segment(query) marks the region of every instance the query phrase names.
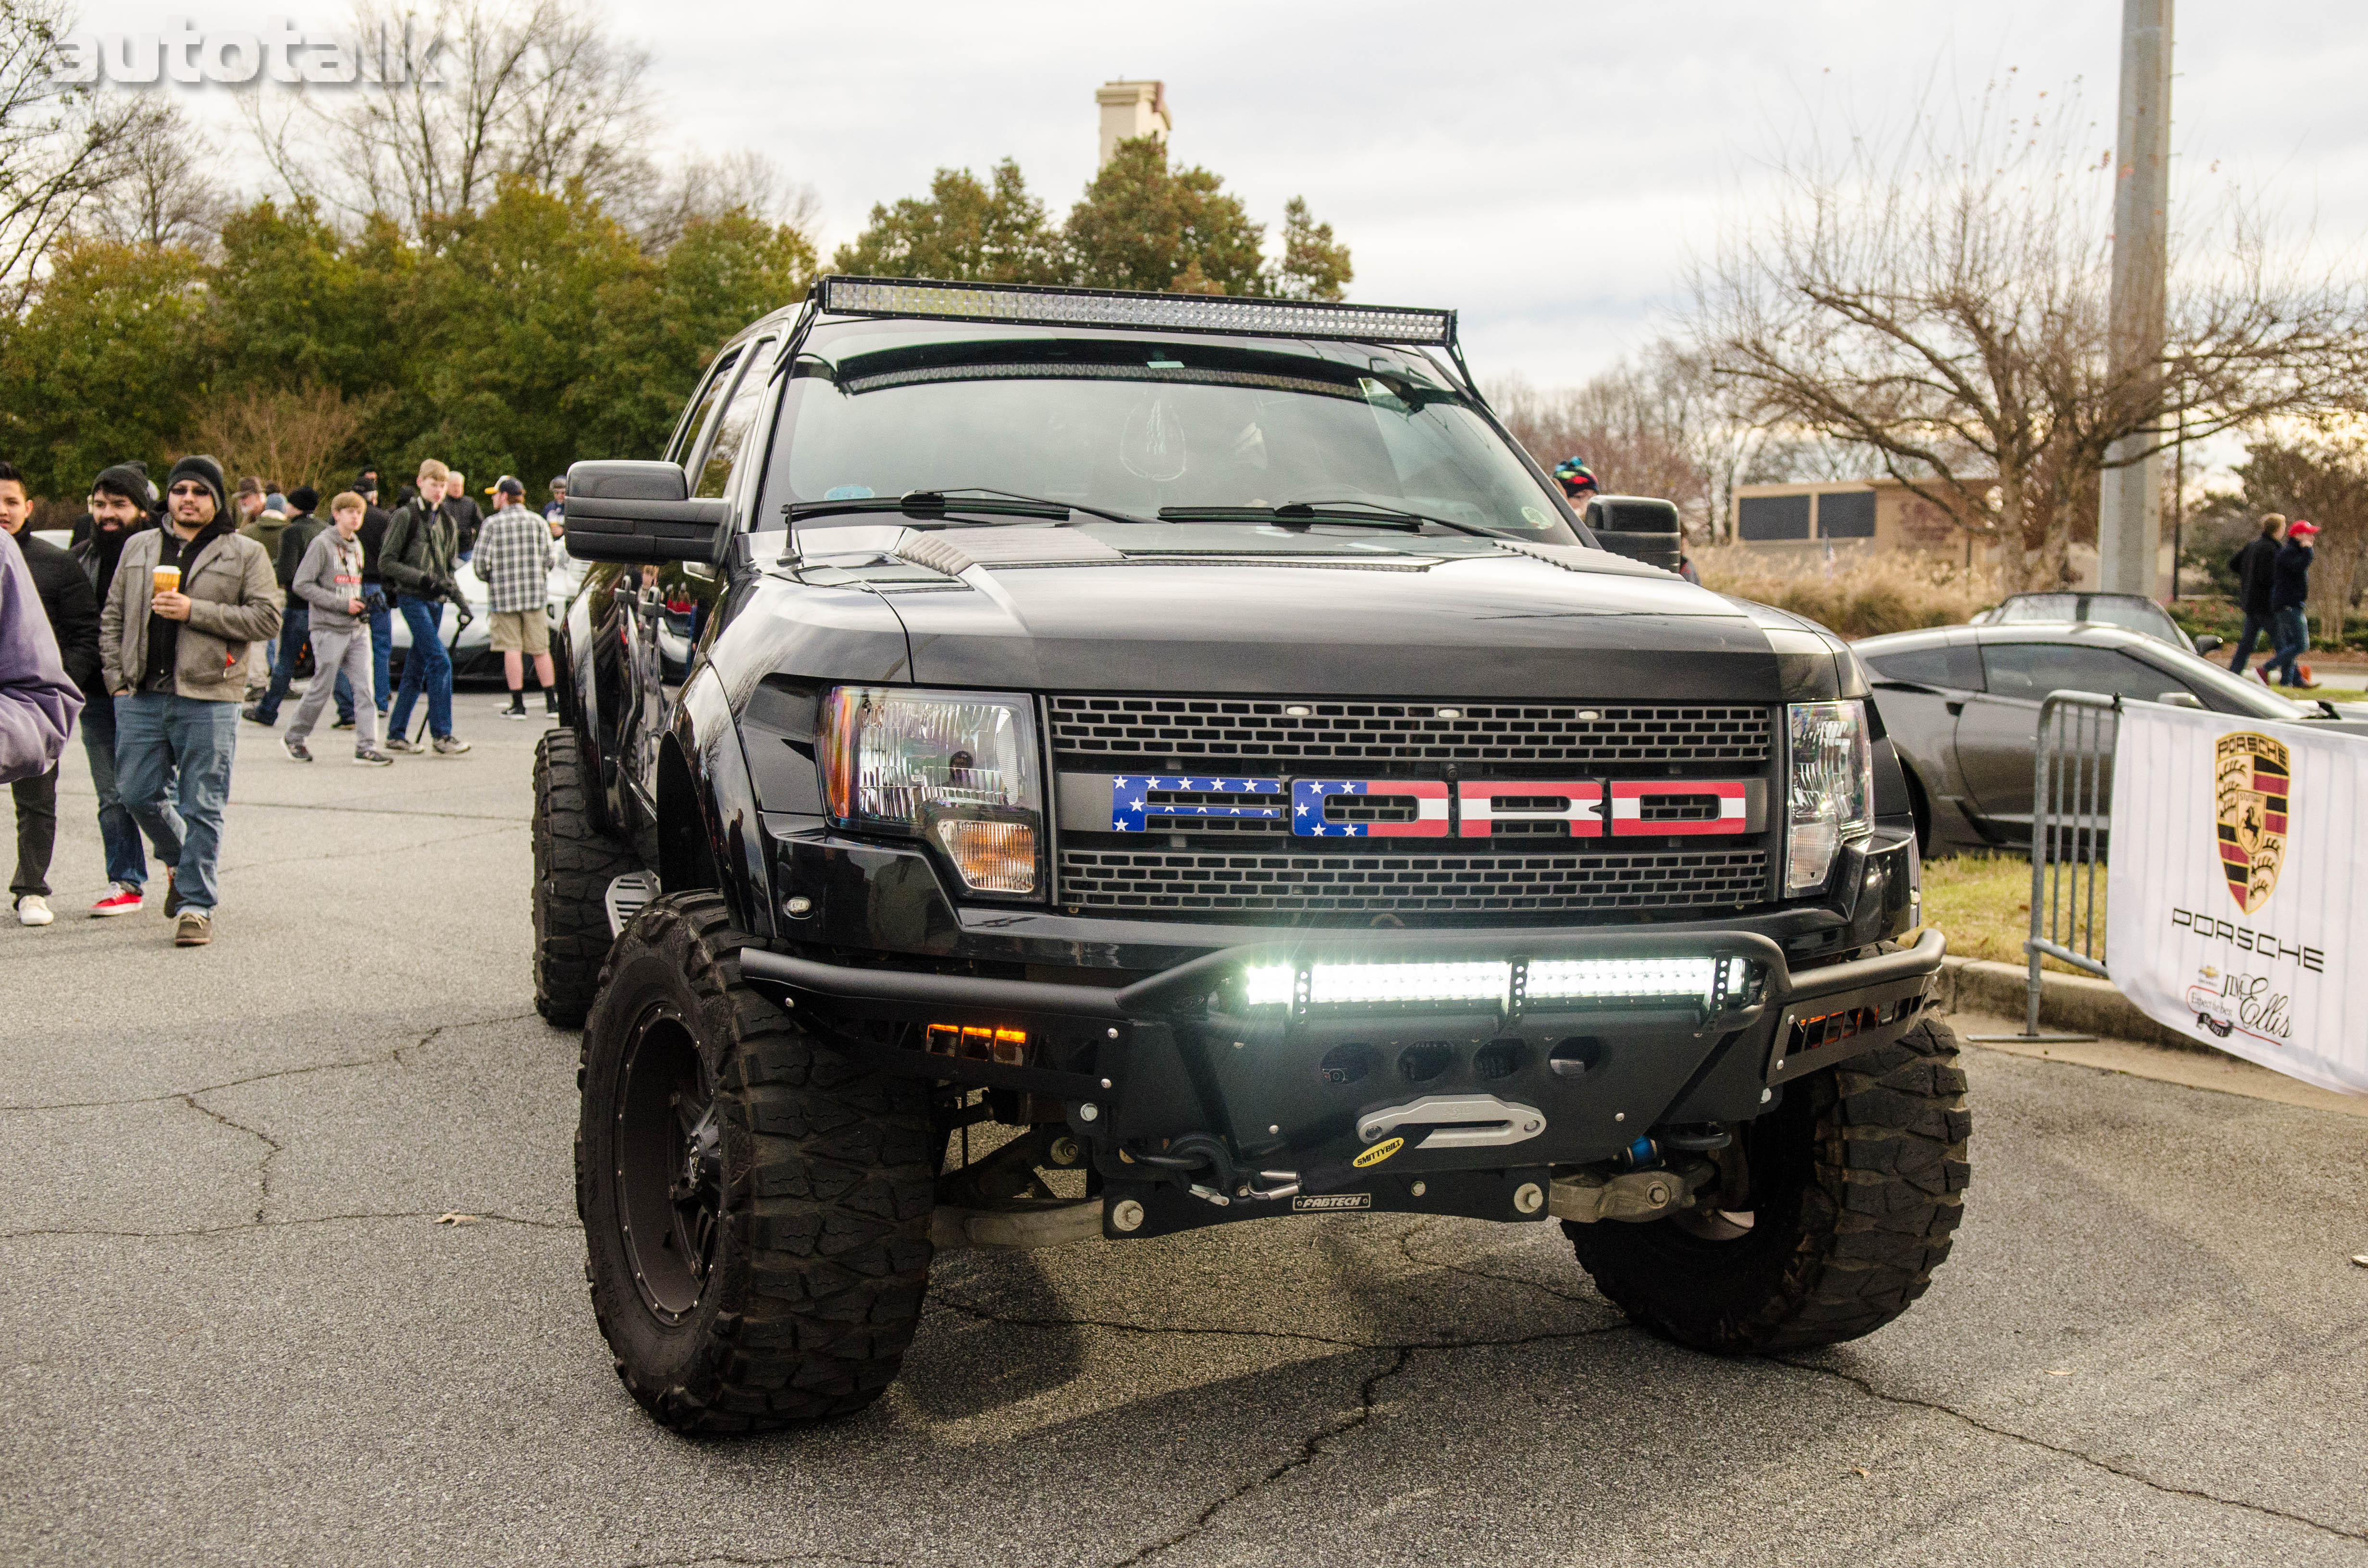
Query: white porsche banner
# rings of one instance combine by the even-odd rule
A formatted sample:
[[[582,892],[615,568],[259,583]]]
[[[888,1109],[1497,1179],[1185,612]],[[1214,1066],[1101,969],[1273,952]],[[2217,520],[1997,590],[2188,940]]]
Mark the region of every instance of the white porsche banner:
[[[2153,1018],[2214,1047],[2318,1085],[2368,1095],[2368,967],[2357,956],[2368,935],[2368,738],[2316,732],[2306,724],[2264,724],[2206,712],[2138,703],[2123,708],[2116,746],[2108,858],[2107,962],[2113,983]]]

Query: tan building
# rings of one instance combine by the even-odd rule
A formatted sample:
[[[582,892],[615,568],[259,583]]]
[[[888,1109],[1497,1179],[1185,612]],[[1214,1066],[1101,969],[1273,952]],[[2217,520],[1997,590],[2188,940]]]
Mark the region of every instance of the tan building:
[[[1743,546],[1781,553],[1844,553],[1863,551],[1912,551],[1951,554],[1967,560],[1987,552],[1988,545],[1976,546],[1942,509],[1893,479],[1830,483],[1749,484],[1735,488],[1728,522],[1729,538]]]
[[[1164,97],[1164,84],[1159,81],[1113,81],[1098,87],[1096,96],[1099,109],[1099,151],[1097,167],[1109,164],[1120,142],[1152,134],[1165,142],[1173,126]]]

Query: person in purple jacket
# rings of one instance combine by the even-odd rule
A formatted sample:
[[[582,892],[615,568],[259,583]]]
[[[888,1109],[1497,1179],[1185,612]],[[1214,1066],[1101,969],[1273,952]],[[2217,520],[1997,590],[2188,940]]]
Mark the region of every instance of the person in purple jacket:
[[[30,573],[13,536],[0,529],[0,784],[41,776],[58,762],[84,703],[83,696],[65,672],[61,653]],[[14,488],[21,495],[20,483],[0,483],[0,492]]]

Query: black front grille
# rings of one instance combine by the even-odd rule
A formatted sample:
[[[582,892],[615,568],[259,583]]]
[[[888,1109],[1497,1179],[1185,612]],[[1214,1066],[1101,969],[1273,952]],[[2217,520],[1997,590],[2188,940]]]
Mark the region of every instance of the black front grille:
[[[1736,908],[1762,903],[1768,896],[1768,853],[1753,849],[1614,854],[1440,855],[1234,853],[1222,850],[1064,850],[1060,857],[1060,901],[1078,909],[1110,912],[1502,915]]]
[[[1446,761],[1564,766],[1637,763],[1760,764],[1770,755],[1770,711],[1765,707],[1486,701],[1479,702],[1062,694],[1049,699],[1054,750],[1064,756],[1138,759],[1191,758],[1338,764]]]

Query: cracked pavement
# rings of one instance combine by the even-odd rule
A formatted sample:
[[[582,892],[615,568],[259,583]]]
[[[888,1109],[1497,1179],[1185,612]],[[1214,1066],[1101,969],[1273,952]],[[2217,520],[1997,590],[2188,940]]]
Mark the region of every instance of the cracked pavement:
[[[751,1440],[688,1442],[652,1426],[617,1385],[585,1299],[570,1179],[575,1040],[533,1017],[527,961],[529,726],[494,720],[495,697],[461,694],[467,759],[405,758],[389,771],[288,763],[270,736],[243,729],[216,944],[178,953],[159,915],[0,931],[10,1025],[0,1070],[0,1561],[46,1563],[1079,1564],[1549,1563],[2368,1563],[2368,1119],[1972,1050],[1975,1179],[1955,1255],[1915,1312],[1866,1341],[1783,1360],[1715,1361],[1652,1340],[1596,1295],[1556,1228],[1358,1215],[1235,1226],[1152,1242],[939,1258],[930,1307],[899,1385],[871,1412],[835,1426]],[[78,748],[61,789],[60,909],[97,896],[98,851]]]

